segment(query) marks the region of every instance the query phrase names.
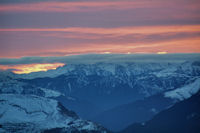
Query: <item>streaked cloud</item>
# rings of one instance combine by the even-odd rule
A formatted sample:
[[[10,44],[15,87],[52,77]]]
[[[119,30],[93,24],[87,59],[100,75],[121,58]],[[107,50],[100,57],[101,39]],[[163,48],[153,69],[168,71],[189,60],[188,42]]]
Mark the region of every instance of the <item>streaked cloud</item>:
[[[118,0],[114,1],[88,1],[82,2],[84,1],[74,2],[45,2],[29,3],[13,4],[9,4],[5,5],[5,4],[0,6],[0,11],[5,12],[77,12],[90,11],[94,11],[113,10],[120,10],[138,8],[157,7],[163,5],[167,4],[166,3],[170,4],[167,2],[163,2],[154,0],[152,1],[142,0],[144,1],[133,1],[127,0],[121,1]]]
[[[116,53],[125,53],[129,52],[134,53],[156,53],[161,51],[165,51],[171,53],[177,52],[182,53],[187,53],[200,52],[200,25],[167,25],[165,26],[147,26],[129,27],[107,28],[90,28],[86,27],[52,28],[28,28],[6,29],[0,29],[0,34],[3,36],[1,44],[0,57],[13,57],[15,54],[15,57],[28,56],[34,56],[38,55],[43,56],[60,56],[77,54],[94,53],[103,53],[107,52]]]
[[[107,54],[102,54],[104,53],[100,54],[84,54],[80,55],[64,56],[56,57],[58,56],[44,57],[37,56],[32,57],[12,58],[0,58],[0,65],[7,66],[18,66],[22,65],[24,66],[30,64],[30,65],[37,64],[56,64],[59,62],[62,64],[70,65],[71,64],[78,64],[83,63],[83,64],[87,63],[91,64],[94,63],[105,62],[110,63],[115,62],[119,63],[120,62],[144,62],[148,61],[153,62],[160,62],[164,61],[171,62],[183,62],[187,60],[199,60],[200,54],[195,53],[189,54],[179,53],[174,54],[170,54],[170,53],[162,55],[145,53],[139,54],[126,54],[128,53],[122,54],[111,54],[113,53]]]
[[[169,25],[171,26],[150,26],[128,27],[110,28],[94,28],[80,27],[62,28],[22,28],[4,29],[0,29],[0,32],[72,32],[81,33],[86,34],[84,33],[91,34],[100,34],[107,35],[111,34],[117,36],[121,35],[134,34],[152,34],[159,33],[174,32],[178,33],[179,32],[199,32],[200,30],[200,25],[177,25],[173,26]]]
[[[48,0],[44,1],[40,0],[32,0],[28,1],[18,0],[12,0],[13,2],[4,1],[2,5],[0,2],[0,57],[7,57],[11,58],[15,57],[34,56],[60,56],[81,54],[96,53],[157,53],[163,51],[169,53],[195,53],[200,52],[199,43],[200,45],[200,2],[196,0],[170,0],[166,1],[160,0],[114,0],[76,0],[78,1],[70,0]]]
[[[63,1],[57,2],[48,1],[44,2],[27,3],[9,4],[4,4],[0,6],[0,11],[7,12],[18,12],[16,11],[23,12],[75,12],[94,11],[114,10],[121,10],[139,8],[146,8],[167,7],[171,8],[174,7],[178,8],[176,4],[182,5],[178,7],[187,9],[187,8],[191,9],[192,8],[193,10],[198,8],[200,6],[194,3],[197,3],[193,1],[189,2],[184,0],[174,0],[173,3],[167,1],[155,0],[147,1],[149,0],[137,0],[133,1],[129,0],[125,0],[121,1],[119,0],[111,1],[113,0],[108,0],[106,1],[75,1],[61,2]]]

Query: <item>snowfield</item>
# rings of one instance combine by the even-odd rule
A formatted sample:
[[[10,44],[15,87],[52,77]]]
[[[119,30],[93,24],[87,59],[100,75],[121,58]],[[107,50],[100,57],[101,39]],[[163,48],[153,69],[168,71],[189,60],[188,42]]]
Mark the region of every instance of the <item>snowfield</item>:
[[[105,130],[99,126],[91,122],[80,119],[75,113],[66,109],[59,103],[55,100],[45,98],[31,95],[27,95],[5,94],[1,94],[0,97],[0,124],[3,126],[2,131],[9,132],[13,132],[11,131],[18,132],[40,132],[46,130],[57,128],[63,128],[64,131],[71,130],[80,131],[85,130],[89,132],[91,131],[95,131],[101,133],[105,132],[106,133],[106,130]]]

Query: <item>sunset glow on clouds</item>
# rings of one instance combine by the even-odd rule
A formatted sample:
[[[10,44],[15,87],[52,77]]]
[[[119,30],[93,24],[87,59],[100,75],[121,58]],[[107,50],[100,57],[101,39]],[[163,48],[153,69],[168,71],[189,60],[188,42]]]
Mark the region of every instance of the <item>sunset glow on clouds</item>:
[[[30,3],[11,4],[5,5],[1,5],[0,7],[0,11],[7,12],[26,12],[24,11],[33,12],[80,12],[87,11],[85,12],[92,11],[112,10],[125,10],[137,8],[151,8],[170,7],[177,8],[177,4],[176,6],[175,3],[179,3],[179,5],[183,7],[180,7],[186,9],[191,9],[191,8],[195,9],[200,7],[195,1],[189,2],[185,0],[174,0],[174,3],[158,0],[150,0],[152,1],[146,0],[135,0],[137,1],[126,0],[120,1],[122,0],[116,0],[114,1],[110,0],[94,1],[96,0],[90,1],[85,0],[87,1],[74,1],[62,2],[64,1],[56,2],[49,1],[44,2]]]
[[[169,53],[187,53],[200,52],[200,25],[183,25],[179,26],[147,26],[129,27],[107,28],[90,28],[84,27],[62,28],[32,28],[4,29],[0,29],[0,34],[6,33],[7,34],[13,34],[14,37],[13,40],[6,40],[3,42],[12,44],[16,51],[11,51],[9,57],[22,56],[33,56],[37,55],[44,56],[58,56],[78,54],[97,53],[103,53],[108,51],[112,53],[125,53],[129,52],[134,53],[156,53],[160,51],[166,51]],[[26,39],[22,39],[23,37],[30,38],[29,40],[35,40],[25,43],[27,44],[23,44]],[[4,51],[10,52],[8,48],[7,50],[1,51],[1,56],[5,56]],[[33,39],[37,38],[38,40]]]
[[[13,69],[12,71],[17,74],[29,74],[27,73],[42,71],[53,70],[57,68],[66,65],[62,63],[52,63],[50,64],[31,64],[15,65],[0,65],[0,69],[3,70]]]
[[[19,0],[2,0],[0,3],[0,58],[19,58],[29,56],[60,56],[81,54],[96,53],[103,54],[122,53],[126,54],[129,53],[153,53],[157,54],[170,53],[200,53],[200,2],[197,0],[170,0],[166,1],[160,0],[115,0],[117,1],[109,0],[79,0],[75,1],[69,0],[59,0],[55,1],[49,0],[44,1],[40,0],[31,0],[27,1]]]

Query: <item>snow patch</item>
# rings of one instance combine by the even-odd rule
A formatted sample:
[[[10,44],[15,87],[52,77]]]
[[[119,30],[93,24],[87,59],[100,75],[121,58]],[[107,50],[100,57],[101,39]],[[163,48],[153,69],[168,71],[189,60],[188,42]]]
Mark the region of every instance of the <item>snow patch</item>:
[[[48,89],[44,88],[39,88],[45,93],[45,97],[48,97],[46,98],[51,97],[58,97],[62,95],[60,92]]]
[[[68,100],[75,101],[76,99],[72,97],[67,97]]]
[[[177,99],[181,101],[185,99],[188,99],[189,98],[200,90],[200,78],[197,79],[192,83],[183,87],[170,91],[165,93],[165,97],[168,97],[173,99]]]

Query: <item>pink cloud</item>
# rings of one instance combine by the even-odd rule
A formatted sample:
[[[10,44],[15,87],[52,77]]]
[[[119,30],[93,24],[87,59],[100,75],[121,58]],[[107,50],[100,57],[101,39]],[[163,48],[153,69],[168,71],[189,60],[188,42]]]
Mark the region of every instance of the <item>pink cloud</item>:
[[[164,8],[162,7],[169,8],[174,8],[181,9],[179,8],[188,9],[199,9],[199,2],[191,2],[176,0],[172,1],[152,0],[151,1],[145,0],[138,0],[134,1],[126,0],[121,1],[117,0],[115,1],[95,1],[75,2],[44,2],[30,3],[14,4],[0,5],[0,11],[5,12],[75,12],[94,11],[114,10],[125,10],[139,8]]]
[[[129,27],[107,28],[88,28],[82,27],[60,28],[51,28],[45,29],[41,28],[7,29],[0,29],[0,33],[7,33],[7,37],[11,32],[14,36],[23,33],[21,39],[16,38],[9,44],[11,39],[8,37],[8,40],[4,40],[5,44],[0,51],[0,57],[10,57],[33,56],[60,56],[72,54],[95,53],[103,53],[107,52],[114,53],[129,53],[127,52],[136,53],[156,53],[162,51],[170,53],[176,52],[177,53],[200,52],[200,25],[177,25],[171,26],[168,25],[164,26],[149,26]],[[74,40],[71,42],[67,39]],[[152,38],[148,38],[149,36],[153,36]]]

